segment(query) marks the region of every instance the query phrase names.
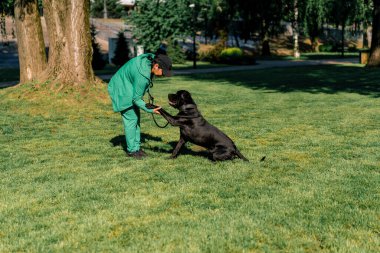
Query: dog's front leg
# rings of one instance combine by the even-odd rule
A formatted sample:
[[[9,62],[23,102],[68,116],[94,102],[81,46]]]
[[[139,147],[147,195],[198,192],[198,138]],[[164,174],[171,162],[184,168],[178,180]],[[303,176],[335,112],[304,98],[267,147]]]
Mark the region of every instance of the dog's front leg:
[[[160,109],[159,111],[162,116],[173,126],[180,126],[179,121],[177,117],[171,115],[163,109]]]
[[[169,157],[173,159],[176,158],[181,148],[185,143],[186,142],[182,136],[181,136],[174,150],[173,151],[171,156]]]

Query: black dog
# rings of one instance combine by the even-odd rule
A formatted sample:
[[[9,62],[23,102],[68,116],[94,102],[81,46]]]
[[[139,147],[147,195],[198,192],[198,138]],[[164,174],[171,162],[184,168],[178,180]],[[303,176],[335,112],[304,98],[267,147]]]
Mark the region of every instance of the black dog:
[[[180,90],[175,94],[168,94],[169,104],[180,111],[175,117],[171,115],[163,109],[159,111],[164,118],[173,126],[180,126],[180,139],[172,153],[171,158],[176,158],[182,146],[188,141],[208,149],[211,154],[211,159],[215,161],[221,161],[233,159],[237,156],[245,161],[248,161],[239,151],[232,140],[225,134],[217,128],[206,121],[199,112],[196,105],[188,91],[184,90]]]

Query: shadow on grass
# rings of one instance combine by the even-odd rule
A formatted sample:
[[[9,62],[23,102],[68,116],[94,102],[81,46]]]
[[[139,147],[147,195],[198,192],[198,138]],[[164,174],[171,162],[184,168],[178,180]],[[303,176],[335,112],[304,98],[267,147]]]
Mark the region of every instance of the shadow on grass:
[[[179,153],[179,155],[187,155],[204,157],[210,159],[209,154],[208,152],[204,150],[198,151],[194,151],[190,149],[184,145]],[[112,147],[121,146],[126,153],[128,152],[126,142],[125,135],[120,135],[113,137],[110,141],[110,143],[114,146]],[[164,153],[167,154],[171,154],[175,147],[177,143],[176,141],[174,141],[167,143],[169,144],[171,148],[170,149],[166,149],[162,147],[158,146],[150,147],[149,149],[154,152]],[[151,141],[162,142],[162,138],[160,137],[153,136],[149,134],[142,133],[141,136],[141,142],[143,143],[147,141]]]
[[[113,137],[110,141],[110,142],[114,147],[119,146],[121,146],[126,153],[127,151],[127,147],[126,142],[125,135],[120,135]],[[145,140],[158,141],[162,141],[162,139],[161,137],[157,137],[147,134],[142,133],[141,136],[141,142],[143,143],[147,141]]]
[[[195,151],[184,145],[181,149],[178,154],[178,156],[186,155],[202,157],[209,159],[210,159],[210,155],[208,151],[204,150],[199,151]],[[177,141],[173,141],[168,143],[171,147],[170,150],[165,149],[161,147],[152,147],[151,150],[155,152],[157,152],[171,154],[177,144]]]
[[[380,70],[375,68],[367,68],[350,66],[332,65],[328,66],[307,66],[299,67],[277,68],[249,71],[230,72],[202,74],[188,76],[185,78],[196,80],[228,82],[230,84],[240,85],[259,90],[259,89],[277,92],[295,92],[299,91],[304,92],[333,94],[341,92],[354,93],[380,98]]]

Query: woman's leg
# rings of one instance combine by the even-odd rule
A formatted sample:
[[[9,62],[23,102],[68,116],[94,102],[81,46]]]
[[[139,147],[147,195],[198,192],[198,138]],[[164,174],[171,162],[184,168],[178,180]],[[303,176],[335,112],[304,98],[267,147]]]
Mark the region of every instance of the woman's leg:
[[[138,124],[139,122],[139,118],[136,114],[135,108],[131,107],[126,110],[121,112],[124,128],[125,136],[127,144],[127,151],[130,153],[136,152],[140,149],[139,144],[136,148],[137,139],[138,139],[138,143],[140,138],[140,133]]]
[[[140,120],[140,109],[136,106],[134,106],[135,115],[137,116],[137,120],[135,136],[135,142],[134,146],[137,151],[140,150],[141,138]]]

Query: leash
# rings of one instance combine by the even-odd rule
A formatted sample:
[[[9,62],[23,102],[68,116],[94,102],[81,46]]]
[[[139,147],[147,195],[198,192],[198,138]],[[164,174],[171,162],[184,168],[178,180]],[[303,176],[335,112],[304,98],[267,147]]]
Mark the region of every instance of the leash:
[[[154,116],[154,113],[150,114],[152,115],[152,118],[157,127],[162,128],[166,128],[168,126],[169,122],[167,122],[164,126],[160,126],[156,120]],[[154,105],[154,98],[150,93],[149,89],[148,89],[149,101],[150,104]],[[150,87],[154,86],[153,85],[153,83],[151,80],[151,84]]]

